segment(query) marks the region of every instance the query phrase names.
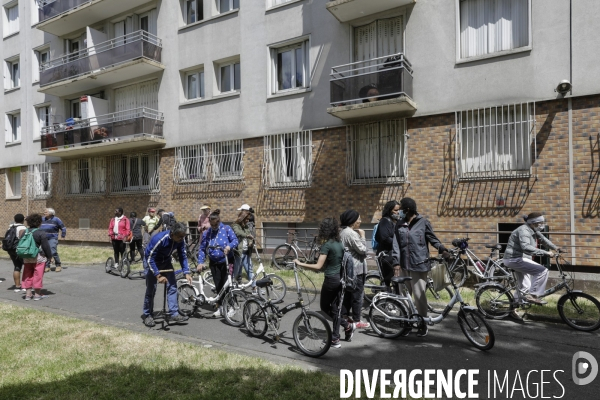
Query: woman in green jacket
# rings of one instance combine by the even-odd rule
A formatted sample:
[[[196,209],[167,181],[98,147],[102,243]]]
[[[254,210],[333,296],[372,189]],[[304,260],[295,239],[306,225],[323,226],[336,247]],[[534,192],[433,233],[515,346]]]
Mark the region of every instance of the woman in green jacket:
[[[232,228],[238,239],[238,246],[234,252],[234,278],[238,280],[238,283],[241,283],[242,267],[245,269],[249,280],[252,280],[253,276],[251,253],[254,242],[254,238],[251,233],[251,228],[247,225],[251,215],[249,211],[243,209],[238,216],[237,220],[232,224]],[[253,292],[257,291],[255,286],[253,283]]]

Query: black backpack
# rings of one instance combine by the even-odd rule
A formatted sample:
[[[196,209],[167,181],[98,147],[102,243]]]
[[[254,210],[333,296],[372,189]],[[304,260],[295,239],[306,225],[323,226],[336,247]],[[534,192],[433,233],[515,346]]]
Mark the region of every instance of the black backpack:
[[[344,254],[342,262],[342,267],[341,276],[342,284],[346,291],[352,291],[356,290],[357,286],[357,280],[355,272],[354,264],[354,260],[350,252],[344,247]]]
[[[174,225],[177,223],[173,212],[164,212],[162,219],[166,230],[172,230]]]
[[[13,224],[6,232],[2,241],[2,249],[6,251],[15,251],[19,242],[19,239],[17,235],[17,226]]]

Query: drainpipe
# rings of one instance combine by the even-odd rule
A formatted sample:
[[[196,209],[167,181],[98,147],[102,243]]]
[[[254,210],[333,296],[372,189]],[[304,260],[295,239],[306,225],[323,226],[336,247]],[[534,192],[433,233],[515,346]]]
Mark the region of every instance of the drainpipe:
[[[568,98],[568,140],[569,162],[569,185],[570,207],[570,229],[571,233],[575,232],[575,215],[574,192],[573,160],[573,140],[572,117],[572,98]],[[571,248],[572,264],[576,266],[576,247],[575,249],[576,240],[575,236],[571,234]]]

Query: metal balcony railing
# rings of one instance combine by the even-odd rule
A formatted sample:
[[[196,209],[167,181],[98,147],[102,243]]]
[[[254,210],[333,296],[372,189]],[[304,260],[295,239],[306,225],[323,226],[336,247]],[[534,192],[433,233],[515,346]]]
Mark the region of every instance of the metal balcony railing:
[[[413,94],[412,75],[412,66],[402,52],[392,55],[338,66],[331,69],[330,80],[330,105],[335,106],[340,106],[372,101],[383,100],[405,96],[412,98]]]
[[[146,58],[161,63],[162,42],[158,37],[146,31],[140,30],[123,36],[118,37],[91,47],[48,61],[40,66],[40,83],[41,87],[68,79],[74,78],[105,68],[131,61],[138,58]]]
[[[55,124],[41,129],[41,151],[56,150],[60,147],[72,147],[82,145],[88,145],[106,142],[117,141],[124,138],[131,138],[144,136],[151,137],[163,137],[163,113],[147,108],[138,108],[136,109],[113,113],[82,120],[67,123]]]
[[[92,0],[37,0],[38,7],[39,23],[44,21],[55,17],[71,10],[78,7],[83,4],[92,2]]]

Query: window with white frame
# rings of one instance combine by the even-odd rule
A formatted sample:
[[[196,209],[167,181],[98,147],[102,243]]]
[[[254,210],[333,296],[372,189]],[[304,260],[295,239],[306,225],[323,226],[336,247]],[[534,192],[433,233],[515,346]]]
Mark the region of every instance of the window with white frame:
[[[15,143],[21,141],[21,112],[12,112],[5,115],[5,143]]]
[[[16,57],[5,61],[5,82],[4,86],[5,90],[9,90],[21,87],[20,86],[20,57]]]
[[[535,103],[529,103],[517,104],[456,112],[457,135],[456,156],[457,163],[456,167],[459,178],[466,179],[526,177],[530,176],[532,163],[532,144],[534,140],[533,133],[535,125]]]
[[[351,125],[347,127],[347,179],[349,185],[364,184],[381,184],[402,182],[406,179],[407,165],[405,145],[406,141],[406,124],[404,119],[398,119]]]
[[[109,168],[111,173],[110,180],[110,193],[117,193],[142,192],[157,192],[159,188],[158,150],[146,153],[142,153],[115,155],[109,157]]]
[[[14,1],[7,4],[3,6],[4,11],[3,14],[3,26],[4,24],[3,35],[5,37],[11,35],[19,31],[19,15],[18,2]]]
[[[219,13],[223,13],[237,9],[239,9],[239,5],[240,1],[238,0],[216,0],[218,7],[218,11]]]
[[[35,199],[43,199],[49,197],[51,193],[52,173],[51,163],[43,163],[41,164],[30,165],[28,171],[28,187],[30,196]]]
[[[32,69],[33,71],[33,81],[37,83],[40,79],[40,72],[42,65],[49,61],[50,52],[50,48],[44,48],[35,50],[34,51],[34,64]]]
[[[304,41],[271,49],[272,65],[272,93],[291,91],[309,87],[308,46],[308,39]]]
[[[483,56],[514,49],[530,46],[530,0],[460,0],[460,59],[467,59],[472,57]]]
[[[203,0],[183,0],[183,4],[184,20],[185,24],[191,24],[200,21],[204,20],[203,11]]]
[[[6,173],[5,172],[6,180],[6,199],[17,198],[21,198],[21,167],[14,167],[5,169]]]
[[[312,178],[312,131],[302,131],[300,132],[289,133],[267,136],[265,138],[265,166],[263,178],[266,187],[275,188],[304,187],[310,186]]]
[[[218,142],[212,144],[212,155],[213,161],[212,165],[213,171],[213,179],[222,181],[224,180],[239,179],[243,177],[243,140],[232,140],[230,141]]]
[[[64,171],[63,180],[64,187],[63,190],[68,195],[100,194],[106,192],[106,159],[103,157],[97,157],[93,158],[85,158],[76,160],[64,161],[61,166]]]
[[[195,145],[183,146],[175,148],[174,180],[176,184],[182,184],[202,182],[207,180],[207,169],[209,156],[207,146],[206,144],[199,144]]]
[[[219,73],[218,81],[219,83],[219,91],[223,93],[239,91],[241,87],[241,78],[240,61],[225,64],[221,64],[218,69]]]
[[[203,70],[198,70],[194,71],[190,71],[185,73],[185,94],[187,100],[191,100],[203,98],[205,97],[204,72]]]
[[[50,115],[51,109],[49,104],[44,105],[35,106],[34,126],[33,139],[41,137],[41,130],[46,127],[50,126]]]
[[[270,7],[274,7],[279,5],[284,4],[288,2],[293,1],[294,0],[269,0],[269,5]]]

